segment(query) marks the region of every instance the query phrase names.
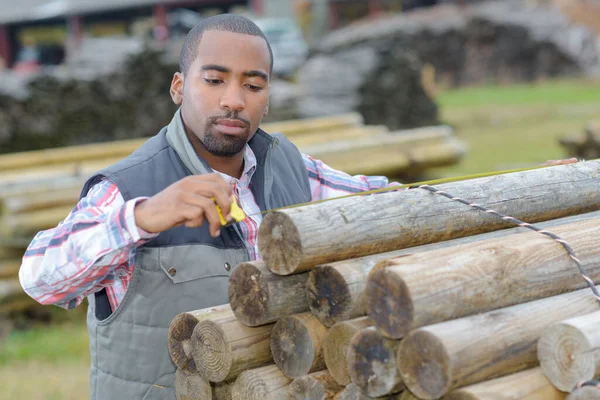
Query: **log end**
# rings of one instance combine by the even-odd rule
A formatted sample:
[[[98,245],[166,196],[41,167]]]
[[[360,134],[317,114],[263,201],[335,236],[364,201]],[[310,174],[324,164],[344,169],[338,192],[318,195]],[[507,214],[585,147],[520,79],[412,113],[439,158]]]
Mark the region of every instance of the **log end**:
[[[446,349],[442,342],[435,336],[425,329],[420,329],[413,332],[401,341],[397,354],[397,362],[402,380],[411,392],[421,399],[428,400],[438,399],[445,395],[451,388],[451,371],[450,358]]]
[[[333,267],[325,265],[319,266],[309,272],[307,282],[307,298],[311,312],[316,316],[323,325],[330,327],[341,321],[349,319],[353,308],[353,304],[351,294],[343,275]]]
[[[404,388],[397,365],[396,354],[399,342],[397,341],[385,338],[375,327],[369,327],[363,329],[354,335],[350,343],[347,354],[348,369],[352,382],[362,393],[371,398],[375,398],[398,392]]]
[[[274,361],[284,375],[290,378],[296,378],[310,373],[315,359],[314,344],[309,331],[302,321],[292,316],[280,318],[274,326],[271,333],[271,350]]]
[[[320,399],[324,399],[326,394],[325,388],[323,384],[310,376],[306,375],[306,376],[296,378],[288,387],[289,400],[303,400]]]
[[[198,322],[198,319],[187,313],[179,313],[171,322],[168,333],[168,350],[172,360],[178,368],[187,371],[196,371],[197,369],[191,353],[191,337]]]
[[[192,355],[198,370],[202,372],[202,375],[212,382],[222,382],[227,378],[231,369],[232,362],[231,349],[225,333],[219,324],[209,320],[198,322],[191,336],[192,348]]]
[[[270,294],[268,287],[261,278],[262,272],[257,266],[252,263],[241,263],[233,271],[229,279],[228,290],[229,298],[231,307],[238,321],[247,326],[258,326],[270,322],[265,320],[264,316],[267,314]]]
[[[192,373],[179,369],[175,372],[174,387],[177,400],[212,399],[212,390],[211,386],[206,379],[197,374]]]
[[[408,288],[403,280],[396,274],[389,273],[389,269],[381,269],[371,274],[368,279],[365,291],[367,314],[373,321],[376,326],[380,329],[385,336],[395,339],[399,339],[403,337],[411,330],[414,316],[414,306]]]
[[[260,226],[258,234],[258,246],[260,255],[267,266],[273,273],[280,275],[287,275],[295,273],[300,264],[303,251],[300,234],[293,220],[288,214],[281,212],[271,212],[265,216]]]
[[[594,348],[585,335],[577,328],[567,323],[559,323],[545,329],[538,342],[538,358],[543,372],[553,386],[564,392],[571,392],[580,381],[586,381],[594,378],[596,366]]]
[[[341,323],[333,326],[329,331],[326,337],[323,345],[323,349],[325,364],[331,375],[340,385],[348,385],[351,381],[348,371],[347,352],[351,339],[357,331],[350,325]]]

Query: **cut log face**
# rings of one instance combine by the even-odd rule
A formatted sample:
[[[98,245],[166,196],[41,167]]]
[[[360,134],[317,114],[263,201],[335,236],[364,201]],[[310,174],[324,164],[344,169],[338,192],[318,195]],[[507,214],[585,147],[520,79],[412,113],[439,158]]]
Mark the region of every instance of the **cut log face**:
[[[193,373],[178,369],[177,369],[174,382],[175,391],[177,400],[195,400],[212,399],[212,389],[208,381],[197,373]]]
[[[324,357],[325,363],[332,377],[341,385],[348,385],[351,381],[348,369],[348,350],[351,340],[357,332],[372,325],[372,321],[367,317],[362,317],[357,319],[338,323],[329,329],[323,345]]]
[[[569,317],[585,315],[598,310],[598,302],[588,288],[556,296],[476,315],[427,326],[413,331],[402,340],[398,352],[398,366],[403,380],[411,392],[421,399],[437,399],[445,395],[453,389],[481,382],[535,367],[538,363],[536,345],[543,331],[548,327]]]
[[[251,370],[248,370],[241,373],[236,380],[232,388],[232,400],[284,400],[288,399],[288,387],[292,380],[284,375],[275,364]]]
[[[212,384],[213,395],[212,400],[232,400],[232,388],[235,381],[229,381],[227,382],[220,382]]]
[[[365,395],[374,398],[399,392],[405,388],[397,366],[396,355],[400,342],[386,338],[374,327],[367,327],[356,333],[352,339],[347,353],[348,365],[348,371],[353,384]]]
[[[191,337],[193,359],[198,370],[211,382],[219,382],[233,379],[245,370],[256,368],[273,362],[270,347],[270,335],[273,324],[256,327],[248,327],[240,323],[231,312],[220,317],[207,320],[199,321],[195,328]]]
[[[332,400],[343,388],[343,386],[339,385],[327,371],[320,371],[315,373],[296,378],[294,380],[289,386],[289,393],[290,399],[297,400]]]
[[[566,400],[600,400],[600,389],[596,387],[590,386],[585,386],[575,390],[567,396]]]
[[[579,382],[591,380],[600,376],[600,312],[595,312],[590,314],[560,322],[545,329],[538,343],[538,358],[543,371],[553,385],[564,392],[571,392]]]
[[[443,400],[564,400],[567,395],[561,392],[551,385],[544,375],[540,368],[534,368],[503,377],[476,384],[458,389],[445,396]]]
[[[177,367],[183,370],[195,372],[197,368],[193,358],[191,337],[195,327],[201,319],[208,318],[224,312],[231,313],[231,309],[229,304],[214,307],[182,313],[173,318],[170,325],[168,335],[168,348],[171,358]]]
[[[275,211],[266,215],[259,229],[258,240],[259,251],[266,265],[276,274],[287,275],[310,270],[317,265],[466,236],[514,226],[498,217],[475,211],[469,207],[423,190],[402,190],[370,196],[358,196]],[[439,185],[438,188],[459,197],[473,200],[519,219],[532,223],[600,209],[600,192],[597,188],[600,184],[600,161],[589,161],[570,165],[564,165],[450,183]],[[524,201],[532,198],[540,199],[540,201]]]
[[[325,368],[322,346],[327,333],[327,328],[320,323],[311,313],[303,313],[280,319],[273,328],[271,335],[271,349],[275,363],[287,377],[294,378],[309,374],[309,373],[319,371]]]
[[[340,392],[334,397],[334,400],[371,400],[374,398],[364,395],[354,384],[350,383]],[[378,400],[418,400],[414,397],[402,397],[401,393],[394,394],[375,398]]]
[[[249,262],[240,264],[235,268],[230,276],[228,290],[230,303],[236,317],[243,324],[249,326],[258,326],[274,322],[283,317],[293,314],[301,313],[309,310],[306,298],[306,274],[302,274],[286,277],[276,275],[269,271],[263,262]]]
[[[384,261],[382,268],[369,275],[366,291],[368,315],[386,336],[398,339],[402,337],[411,329],[551,296],[585,287],[586,283],[579,273],[576,265],[563,248],[553,240],[536,232],[527,232],[496,239],[487,240]],[[600,234],[600,219],[595,219],[553,227],[551,231],[566,241],[574,250],[592,280],[600,280],[600,253],[594,239]]]

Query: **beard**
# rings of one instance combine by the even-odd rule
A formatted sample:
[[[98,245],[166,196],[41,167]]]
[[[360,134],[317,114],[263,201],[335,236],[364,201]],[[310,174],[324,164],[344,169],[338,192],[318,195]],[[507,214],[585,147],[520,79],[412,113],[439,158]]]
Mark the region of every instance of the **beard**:
[[[225,116],[212,117],[208,120],[204,131],[205,133],[201,141],[207,151],[213,155],[220,157],[231,157],[240,153],[245,147],[250,138],[250,123],[236,115],[229,114]],[[215,127],[216,121],[220,119],[235,119],[244,123],[246,127],[244,133],[237,135],[230,135],[224,134],[216,130]]]

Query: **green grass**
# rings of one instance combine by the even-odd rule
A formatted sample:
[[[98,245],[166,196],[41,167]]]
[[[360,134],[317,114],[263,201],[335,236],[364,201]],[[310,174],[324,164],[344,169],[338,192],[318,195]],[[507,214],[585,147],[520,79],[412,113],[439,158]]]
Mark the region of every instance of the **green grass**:
[[[16,362],[27,362],[31,361],[52,363],[58,362],[89,359],[89,342],[85,323],[82,321],[78,323],[69,323],[61,325],[44,327],[38,327],[25,331],[15,330],[0,344],[0,367]]]
[[[569,81],[547,82],[527,85],[474,87],[444,92],[436,99],[440,106],[441,121],[455,127],[457,137],[467,144],[469,149],[467,154],[460,164],[452,167],[430,171],[431,176],[442,177],[464,175],[538,165],[549,159],[567,158],[567,154],[559,144],[558,139],[565,135],[581,132],[588,121],[600,122],[600,81],[589,81]]]

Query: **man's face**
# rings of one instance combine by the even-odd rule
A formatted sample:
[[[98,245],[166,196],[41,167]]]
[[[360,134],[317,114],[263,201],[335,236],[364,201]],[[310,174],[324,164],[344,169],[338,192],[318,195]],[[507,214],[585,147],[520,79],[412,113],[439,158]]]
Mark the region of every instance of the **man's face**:
[[[171,93],[174,101],[182,106],[182,115],[186,127],[213,156],[230,157],[240,153],[256,131],[263,117],[268,112],[270,56],[265,40],[260,37],[223,31],[205,31],[197,50],[197,56],[185,75],[176,74],[172,82]]]

